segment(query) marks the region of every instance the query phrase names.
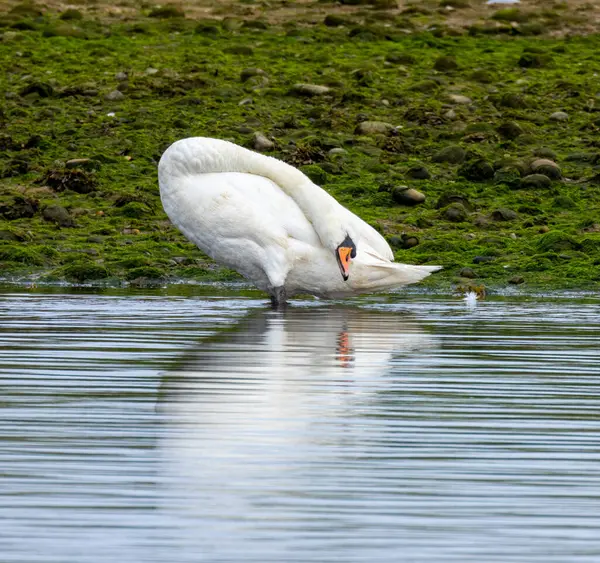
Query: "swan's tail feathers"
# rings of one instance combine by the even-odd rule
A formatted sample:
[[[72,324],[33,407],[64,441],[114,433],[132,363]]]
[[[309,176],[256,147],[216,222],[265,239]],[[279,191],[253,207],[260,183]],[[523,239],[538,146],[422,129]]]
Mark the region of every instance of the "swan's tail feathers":
[[[363,284],[366,290],[368,288],[377,289],[375,288],[386,289],[402,286],[419,282],[432,273],[441,269],[441,266],[422,266],[398,263],[389,261],[384,259],[376,253],[367,250],[363,252],[362,263],[366,267],[367,279],[363,279]]]

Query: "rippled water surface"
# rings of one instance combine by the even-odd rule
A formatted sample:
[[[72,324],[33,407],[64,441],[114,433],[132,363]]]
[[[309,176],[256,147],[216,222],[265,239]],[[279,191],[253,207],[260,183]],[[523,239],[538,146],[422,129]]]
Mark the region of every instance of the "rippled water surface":
[[[187,295],[19,293],[13,290],[0,295],[0,555],[1,563],[284,562],[599,562],[600,554],[600,300],[493,298],[469,311],[459,299],[395,296],[334,304],[301,300],[283,313],[271,312],[260,297],[231,293]]]

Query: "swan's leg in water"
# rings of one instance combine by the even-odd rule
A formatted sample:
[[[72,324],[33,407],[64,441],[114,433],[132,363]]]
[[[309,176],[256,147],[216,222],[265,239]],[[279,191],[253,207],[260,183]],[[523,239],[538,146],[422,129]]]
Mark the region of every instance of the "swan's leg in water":
[[[286,306],[286,292],[283,286],[272,288],[270,298],[271,296],[271,302],[272,308],[277,309],[282,308]]]

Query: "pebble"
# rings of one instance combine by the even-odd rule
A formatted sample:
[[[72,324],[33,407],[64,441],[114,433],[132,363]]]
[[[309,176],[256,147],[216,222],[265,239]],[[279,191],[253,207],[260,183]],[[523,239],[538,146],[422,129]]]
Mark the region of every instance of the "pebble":
[[[461,147],[456,145],[452,145],[444,148],[437,152],[432,158],[433,162],[441,163],[444,162],[456,164],[462,163],[464,161],[466,154],[465,150]]]
[[[117,74],[116,72],[115,79],[118,81],[124,81],[128,80],[128,76],[127,73],[123,72],[118,72]]]
[[[562,176],[561,170],[555,162],[549,159],[538,159],[531,163],[531,169],[533,173],[541,174],[545,175],[551,179],[557,180],[561,178]]]
[[[566,121],[570,118],[566,112],[559,111],[552,113],[550,116],[550,120],[555,121],[564,122],[562,121]]]
[[[122,100],[126,97],[125,96],[122,92],[118,90],[115,90],[111,92],[107,94],[106,93],[105,99],[109,101],[118,101]]]
[[[275,147],[274,143],[269,139],[261,132],[254,132],[252,144],[254,149],[261,152],[271,150]]]
[[[395,129],[394,125],[386,122],[376,121],[363,121],[357,125],[355,130],[355,134],[362,135],[389,134]]]
[[[431,175],[426,167],[421,165],[414,165],[406,173],[407,177],[414,179],[430,179]]]
[[[51,222],[55,223],[63,227],[70,227],[74,226],[74,222],[68,211],[64,207],[57,205],[50,205],[43,210],[42,215],[45,220]]]
[[[468,105],[472,104],[472,99],[466,96],[458,94],[450,94],[449,96],[448,94],[448,99],[453,103],[461,105]]]
[[[318,96],[326,94],[332,91],[330,88],[326,86],[304,83],[297,83],[292,88],[292,92],[299,95],[306,96]]]
[[[452,120],[456,119],[458,115],[456,111],[454,109],[450,109],[444,113],[444,117],[447,119]]]
[[[494,210],[491,214],[491,219],[495,221],[510,221],[514,220],[519,216],[516,212],[510,209],[506,208],[501,208]]]
[[[412,188],[405,186],[399,186],[393,188],[391,192],[392,197],[394,201],[398,203],[403,205],[412,206],[417,205],[422,203],[426,201],[426,196],[422,193]]]
[[[521,179],[520,184],[520,188],[542,188],[549,188],[551,184],[551,180],[546,175],[540,174],[530,174]]]
[[[508,280],[509,285],[510,284],[517,285],[523,284],[525,281],[525,279],[521,276],[516,275],[518,276],[514,276]]]
[[[463,222],[467,220],[468,216],[467,212],[463,205],[459,203],[454,203],[449,206],[443,211],[443,217],[447,220],[453,222]]]
[[[346,150],[342,148],[336,147],[329,150],[328,153],[329,156],[332,157],[340,155],[346,155],[348,154]]]
[[[473,279],[477,277],[477,275],[472,268],[467,267],[460,269],[459,276],[465,278]]]
[[[148,75],[154,75],[158,73],[159,71],[160,70],[152,67],[148,67],[147,69],[146,67],[145,74]]]
[[[240,81],[245,82],[250,78],[256,76],[266,76],[266,72],[260,68],[253,67],[251,68],[247,68],[241,71],[240,76]]]

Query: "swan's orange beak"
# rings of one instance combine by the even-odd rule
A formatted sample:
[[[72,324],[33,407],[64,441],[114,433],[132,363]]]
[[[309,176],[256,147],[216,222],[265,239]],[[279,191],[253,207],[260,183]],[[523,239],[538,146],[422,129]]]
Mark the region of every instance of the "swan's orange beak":
[[[348,247],[344,247],[340,246],[337,250],[337,255],[338,261],[344,282],[348,280],[349,274],[349,267],[351,258],[352,248]]]

